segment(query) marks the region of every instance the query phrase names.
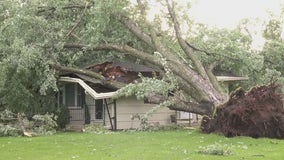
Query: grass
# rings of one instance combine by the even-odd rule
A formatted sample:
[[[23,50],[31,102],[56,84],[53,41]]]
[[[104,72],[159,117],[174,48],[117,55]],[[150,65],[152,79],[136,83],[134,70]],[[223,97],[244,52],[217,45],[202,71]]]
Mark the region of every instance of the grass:
[[[179,131],[168,131],[146,132],[117,132],[113,134],[98,134],[76,133],[62,133],[51,136],[35,137],[31,138],[23,137],[0,137],[0,159],[11,160],[84,160],[159,160],[214,160],[255,160],[263,159],[272,160],[276,160],[283,159],[284,155],[284,141],[280,140],[263,138],[255,139],[244,137],[227,138],[213,134],[206,135],[201,133],[196,130],[183,130]],[[207,150],[213,148],[226,151],[230,150],[230,154],[218,155],[210,154],[215,153]]]

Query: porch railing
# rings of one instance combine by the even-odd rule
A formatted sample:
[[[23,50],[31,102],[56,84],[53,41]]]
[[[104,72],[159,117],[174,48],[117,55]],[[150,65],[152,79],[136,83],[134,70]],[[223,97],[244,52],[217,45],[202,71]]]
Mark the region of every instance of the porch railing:
[[[78,107],[71,107],[67,108],[69,109],[70,120],[69,118],[70,122],[70,123],[74,121],[83,121],[84,123],[85,119],[85,107],[81,107],[82,106]]]
[[[90,118],[89,107],[87,105],[83,105],[83,107],[80,106],[76,107],[69,107],[68,110],[69,108],[69,112],[70,118],[69,119],[70,123],[75,122],[82,122],[84,124],[89,124],[90,122]]]

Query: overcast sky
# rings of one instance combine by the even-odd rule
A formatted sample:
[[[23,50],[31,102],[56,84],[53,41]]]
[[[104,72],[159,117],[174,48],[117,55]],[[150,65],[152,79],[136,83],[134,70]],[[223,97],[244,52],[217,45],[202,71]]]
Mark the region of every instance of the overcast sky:
[[[264,39],[262,38],[263,22],[269,19],[271,13],[278,15],[280,14],[281,8],[284,8],[284,0],[173,0],[185,6],[190,1],[191,7],[188,11],[189,15],[194,18],[195,22],[203,23],[213,27],[224,28],[233,28],[237,26],[242,19],[248,18],[257,23],[248,28],[254,33],[253,38],[254,40],[252,46],[255,49],[261,49],[264,43]],[[158,14],[160,5],[153,0],[148,0],[151,6],[150,14],[148,16],[149,20],[154,18],[154,14]],[[130,0],[134,2],[137,0]],[[282,35],[284,38],[284,31]]]
[[[284,0],[191,0],[192,4],[192,8],[190,9],[189,14],[194,17],[195,21],[207,24],[210,26],[213,26],[223,28],[232,28],[236,26],[243,18],[258,19],[260,25],[252,26],[251,30],[254,30],[257,34],[253,35],[254,39],[252,46],[255,49],[261,49],[264,43],[264,39],[262,38],[261,33],[263,29],[260,24],[269,19],[269,13],[280,14],[281,10],[284,6]],[[185,2],[189,0],[175,0],[178,1]],[[284,38],[284,31],[282,35]]]
[[[280,13],[281,5],[283,8],[284,0],[193,0],[192,8],[189,13],[190,14],[195,17],[196,20],[210,25],[214,25],[220,27],[231,27],[236,26],[241,19],[246,18],[259,18],[264,20],[269,17],[268,11],[271,11],[275,13]],[[178,0],[181,1],[188,1],[186,0]]]

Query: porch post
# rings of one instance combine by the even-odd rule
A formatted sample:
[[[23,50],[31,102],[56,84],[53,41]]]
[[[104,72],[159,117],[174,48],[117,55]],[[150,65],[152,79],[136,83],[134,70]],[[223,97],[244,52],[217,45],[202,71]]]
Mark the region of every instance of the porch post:
[[[113,101],[114,105],[113,103],[114,107],[114,130],[117,130],[117,111],[116,104],[116,100],[114,99]]]
[[[111,118],[108,106],[107,100],[105,99],[104,98],[105,105],[104,105],[107,111],[107,112],[109,119],[112,131],[113,130],[115,130],[112,122],[112,118]]]

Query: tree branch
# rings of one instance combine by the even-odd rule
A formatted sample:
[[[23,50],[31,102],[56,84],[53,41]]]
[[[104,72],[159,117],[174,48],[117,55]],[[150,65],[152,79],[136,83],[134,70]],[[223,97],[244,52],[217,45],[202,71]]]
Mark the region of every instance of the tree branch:
[[[71,4],[68,5],[61,8],[64,9],[83,9],[88,8],[88,9],[92,7],[92,5],[87,5],[87,6],[85,5]],[[36,12],[39,13],[40,13],[48,11],[55,11],[56,9],[56,7],[37,7],[40,9]]]
[[[65,43],[64,48],[77,48],[82,49],[84,48],[88,50],[92,50],[96,51],[101,50],[115,50],[123,54],[129,54],[142,60],[149,62],[154,65],[162,67],[162,66],[159,62],[155,60],[156,58],[152,55],[148,53],[138,50],[127,45],[106,44],[102,44],[95,46],[89,46],[81,44],[66,44]]]
[[[150,46],[153,47],[153,43],[150,36],[144,32],[142,28],[138,26],[137,25],[135,22],[128,17],[120,13],[114,13],[116,14],[112,14],[112,18],[113,17],[117,19],[123,24],[137,37],[143,41]]]
[[[180,88],[193,99],[196,101],[203,101],[210,100],[210,98],[209,97],[204,95],[204,92],[201,91],[193,85],[187,81],[183,78],[179,76],[180,77],[176,77],[178,81],[179,87]]]
[[[143,4],[141,0],[137,0],[138,5],[138,9],[140,10],[142,18],[142,20],[146,25],[147,28],[150,33],[147,37],[148,40],[150,40],[151,44],[149,44],[153,49],[163,55],[163,57],[167,59],[168,60],[173,60],[178,61],[176,56],[173,55],[171,51],[168,50],[166,46],[164,46],[160,40],[157,35],[158,35],[157,31],[156,31],[155,27],[148,22],[146,17],[146,15],[147,17],[145,8],[146,10],[145,4]]]
[[[224,92],[220,85],[219,85],[216,77],[213,73],[212,71],[218,64],[217,60],[216,62],[215,60],[214,62],[210,64],[206,67],[206,71],[209,78],[212,83],[213,86],[221,93],[223,93]]]
[[[64,48],[68,48],[70,49],[74,48],[81,49],[96,51],[101,50],[115,50],[123,54],[129,54],[152,64],[153,65],[163,68],[163,67],[160,63],[155,60],[156,58],[153,56],[149,54],[135,49],[126,45],[105,44],[103,44],[95,46],[90,46],[82,44],[66,44],[65,43]],[[197,85],[204,85],[204,80],[199,77],[192,69],[188,68],[184,68],[185,66],[181,64],[174,61],[169,61],[169,64],[172,70],[177,76],[181,77],[179,80],[180,84],[187,84],[184,82],[187,82],[193,86],[188,85],[183,88],[191,88]],[[196,88],[197,90],[196,95],[198,95],[201,99],[205,100],[209,100],[210,98],[209,97],[205,97],[205,91],[201,91]],[[197,94],[198,93],[203,93],[203,95],[199,94]],[[192,77],[190,78],[187,77]]]
[[[63,72],[68,72],[80,74],[97,79],[101,81],[101,82],[107,86],[115,89],[119,89],[125,86],[125,85],[126,84],[122,83],[115,81],[110,81],[105,79],[105,77],[95,72],[90,71],[85,69],[81,69],[70,67],[68,67],[62,66],[58,64],[54,64],[53,67],[56,70]]]
[[[174,24],[174,27],[176,35],[178,42],[183,50],[189,57],[195,65],[197,71],[204,79],[208,79],[208,77],[204,68],[201,62],[198,57],[194,54],[193,53],[193,49],[190,47],[188,45],[184,39],[182,37],[181,28],[180,30],[180,25],[176,17],[176,15],[174,9],[174,4],[170,5],[169,0],[166,0],[167,4],[168,11],[170,15],[171,19]]]
[[[207,50],[200,49],[190,44],[189,42],[185,41],[187,45],[195,51],[199,51],[205,53],[206,55],[210,55],[214,54],[214,53],[206,51]]]
[[[209,56],[212,55],[210,56],[214,55],[217,55],[217,53],[211,52],[209,52],[203,49],[198,48],[190,44],[189,42],[185,41],[189,47],[193,49],[195,51],[203,52],[204,53]],[[236,60],[240,60],[231,56],[225,55],[221,55],[223,56],[227,59]]]
[[[84,10],[81,14],[79,19],[78,19],[76,23],[72,28],[66,35],[65,38],[70,36],[79,25],[82,19],[86,12],[88,6],[88,2],[86,2]]]
[[[172,110],[183,111],[187,112],[194,113],[202,115],[211,115],[213,113],[214,105],[213,103],[204,101],[205,102],[197,103],[192,102],[188,101],[185,101],[181,99],[177,96],[175,96],[170,99],[174,102],[174,105],[169,106],[168,108]]]
[[[159,42],[157,38],[157,33],[156,33],[154,28],[147,20],[146,15],[147,17],[146,13],[146,9],[145,5],[140,1],[142,0],[137,0],[138,5],[138,9],[140,10],[142,17],[143,20],[146,24],[150,33],[150,37],[154,46],[158,52],[159,51],[161,54],[165,54],[165,50],[163,50],[163,48]]]

